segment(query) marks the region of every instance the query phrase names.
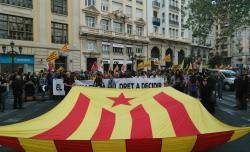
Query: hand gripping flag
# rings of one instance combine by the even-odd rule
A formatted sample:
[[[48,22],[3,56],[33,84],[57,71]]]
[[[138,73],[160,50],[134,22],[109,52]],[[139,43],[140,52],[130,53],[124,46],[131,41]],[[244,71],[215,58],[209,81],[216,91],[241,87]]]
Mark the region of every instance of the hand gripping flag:
[[[250,128],[240,128],[229,126],[220,122],[206,111],[206,110],[198,100],[181,93],[171,88],[142,89],[134,90],[128,89],[124,90],[114,89],[105,89],[77,87],[73,87],[67,97],[56,107],[51,111],[37,118],[24,122],[12,125],[0,127],[0,145],[10,147],[18,151],[37,152],[120,152],[175,152],[204,151],[237,139],[249,133]]]

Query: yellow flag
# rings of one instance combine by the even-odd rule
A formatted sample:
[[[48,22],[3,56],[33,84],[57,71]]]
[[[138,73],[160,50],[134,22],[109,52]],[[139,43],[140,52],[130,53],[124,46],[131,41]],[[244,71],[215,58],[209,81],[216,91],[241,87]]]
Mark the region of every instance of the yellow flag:
[[[138,64],[138,70],[145,68],[144,67],[144,61]]]
[[[65,53],[68,52],[69,52],[69,45],[66,43],[61,49],[61,51]]]
[[[54,51],[50,53],[46,60],[48,62],[54,61],[55,60],[59,58],[59,57],[56,51]]]
[[[171,55],[169,54],[165,56],[164,59],[165,62],[171,62]]]

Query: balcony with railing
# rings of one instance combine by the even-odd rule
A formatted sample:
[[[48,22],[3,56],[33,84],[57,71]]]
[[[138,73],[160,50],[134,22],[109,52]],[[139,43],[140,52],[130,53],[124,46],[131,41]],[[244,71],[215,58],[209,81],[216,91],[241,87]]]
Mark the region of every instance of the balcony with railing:
[[[179,7],[173,5],[169,5],[169,9],[175,11],[179,11],[180,10]]]
[[[152,2],[153,7],[156,8],[160,8],[160,2],[159,2],[155,0]]]
[[[179,26],[179,22],[175,20],[169,20],[169,24],[175,26]]]
[[[165,37],[162,33],[156,32],[151,33],[149,34],[149,38],[161,39],[165,39]]]
[[[137,40],[142,41],[146,41],[148,40],[146,36],[142,35],[138,35],[130,34],[123,32],[116,32],[113,30],[105,30],[97,28],[94,28],[86,26],[80,26],[80,34],[81,36],[86,35],[93,35],[103,37],[117,38],[122,39]]]
[[[152,20],[153,24],[153,25],[158,26],[160,26],[161,21],[160,18],[155,17],[154,16]]]

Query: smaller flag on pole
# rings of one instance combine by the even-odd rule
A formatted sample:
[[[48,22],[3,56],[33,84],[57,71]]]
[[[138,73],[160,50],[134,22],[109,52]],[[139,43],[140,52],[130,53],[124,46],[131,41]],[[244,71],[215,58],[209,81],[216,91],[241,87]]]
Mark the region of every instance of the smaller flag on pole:
[[[96,62],[94,62],[91,68],[91,72],[95,72],[98,71],[98,66]]]
[[[138,70],[144,69],[145,65],[144,67],[144,61],[140,63],[139,62],[137,69],[138,67]]]
[[[65,53],[69,52],[69,44],[66,43],[61,49],[61,51]]]
[[[127,69],[126,64],[123,64],[121,68],[122,73],[125,73]]]
[[[119,71],[119,65],[117,64],[114,70],[114,74],[115,73]]]
[[[165,62],[171,62],[171,55],[169,54],[165,56],[164,59]]]
[[[104,73],[104,69],[103,62],[102,63],[98,68],[98,71],[102,73]]]
[[[50,53],[46,60],[48,63],[55,60],[59,58],[59,57],[56,51],[54,51]]]

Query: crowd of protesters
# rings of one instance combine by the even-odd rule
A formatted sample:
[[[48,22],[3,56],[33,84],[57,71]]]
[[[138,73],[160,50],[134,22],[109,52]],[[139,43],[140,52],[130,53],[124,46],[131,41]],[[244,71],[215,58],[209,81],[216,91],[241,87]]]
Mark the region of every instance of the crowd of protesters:
[[[44,101],[47,94],[49,98],[52,98],[53,79],[63,79],[65,92],[67,94],[74,85],[75,80],[94,80],[94,87],[103,87],[102,79],[109,79],[108,86],[110,88],[115,88],[114,78],[129,78],[133,77],[154,78],[164,78],[165,86],[172,86],[177,90],[184,93],[188,94],[194,98],[198,98],[209,112],[214,113],[216,102],[217,97],[220,101],[223,97],[222,96],[223,79],[219,73],[214,73],[208,70],[204,70],[200,73],[199,70],[190,70],[170,69],[165,70],[136,71],[116,72],[111,71],[103,73],[97,72],[82,71],[78,72],[65,72],[61,71],[57,72],[44,71],[34,74],[29,73],[25,74],[18,72],[11,75],[5,74],[0,74],[0,96],[1,94],[0,103],[0,107],[1,111],[5,111],[5,105],[9,90],[12,90],[14,101],[13,108],[15,109],[19,108],[19,109],[23,108],[23,102],[30,100],[39,100]],[[247,110],[247,104],[248,92],[249,88],[248,73],[246,69],[240,74],[238,74],[235,81],[236,103],[236,108],[243,110]]]

